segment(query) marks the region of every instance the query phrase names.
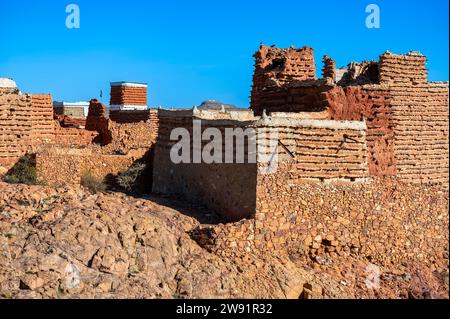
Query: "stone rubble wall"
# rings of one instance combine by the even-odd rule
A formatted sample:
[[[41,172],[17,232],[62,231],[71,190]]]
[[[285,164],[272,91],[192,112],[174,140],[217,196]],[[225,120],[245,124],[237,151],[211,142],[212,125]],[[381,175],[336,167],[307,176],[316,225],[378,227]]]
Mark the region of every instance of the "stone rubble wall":
[[[106,179],[110,176],[115,175],[129,168],[139,158],[144,154],[136,152],[125,155],[119,155],[101,154],[86,148],[72,148],[57,147],[51,146],[36,154],[36,167],[38,179],[49,185],[55,186],[59,186],[67,184],[72,185],[80,185],[82,175],[88,172],[101,179]]]
[[[286,163],[273,175],[259,175],[258,180],[257,211],[254,219],[245,220],[232,224],[220,224],[196,229],[191,235],[201,245],[210,251],[223,256],[240,257],[250,252],[282,251],[289,250],[300,252],[312,258],[316,256],[328,257],[355,255],[362,256],[372,263],[383,266],[408,262],[421,261],[433,269],[448,269],[448,229],[449,225],[448,206],[448,191],[437,185],[431,185],[426,188],[417,184],[406,184],[393,179],[383,179],[377,178],[368,183],[306,183],[300,184],[282,183],[290,177],[291,164]]]

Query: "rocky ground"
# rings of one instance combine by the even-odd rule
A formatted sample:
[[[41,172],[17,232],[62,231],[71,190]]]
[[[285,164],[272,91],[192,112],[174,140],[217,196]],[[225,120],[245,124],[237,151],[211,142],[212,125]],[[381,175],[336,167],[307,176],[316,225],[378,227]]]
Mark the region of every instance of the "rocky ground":
[[[197,212],[195,208],[180,211],[174,208],[173,202],[159,198],[137,198],[114,192],[91,194],[86,190],[68,187],[57,189],[41,186],[11,185],[0,182],[0,298],[288,298],[448,298],[448,271],[432,272],[420,265],[398,265],[393,269],[380,269],[380,287],[368,288],[373,281],[366,275],[371,263],[355,257],[330,259],[326,257],[309,257],[298,251],[286,253],[277,252],[270,256],[247,255],[244,259],[231,260],[209,253],[189,237],[188,233],[209,217],[213,222],[215,216]]]

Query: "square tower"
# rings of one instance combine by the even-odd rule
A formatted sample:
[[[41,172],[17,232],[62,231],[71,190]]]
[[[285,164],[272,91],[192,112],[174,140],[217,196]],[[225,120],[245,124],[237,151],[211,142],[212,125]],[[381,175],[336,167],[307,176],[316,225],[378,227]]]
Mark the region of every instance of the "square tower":
[[[147,83],[129,82],[111,82],[110,101],[110,110],[147,110]]]

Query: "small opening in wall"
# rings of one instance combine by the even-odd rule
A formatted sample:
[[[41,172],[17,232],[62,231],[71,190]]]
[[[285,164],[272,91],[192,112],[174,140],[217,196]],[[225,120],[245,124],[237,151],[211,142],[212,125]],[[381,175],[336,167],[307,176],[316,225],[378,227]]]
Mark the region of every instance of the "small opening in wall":
[[[285,60],[283,59],[277,58],[279,59],[274,59],[272,62],[272,70],[282,70],[284,68],[285,64]]]

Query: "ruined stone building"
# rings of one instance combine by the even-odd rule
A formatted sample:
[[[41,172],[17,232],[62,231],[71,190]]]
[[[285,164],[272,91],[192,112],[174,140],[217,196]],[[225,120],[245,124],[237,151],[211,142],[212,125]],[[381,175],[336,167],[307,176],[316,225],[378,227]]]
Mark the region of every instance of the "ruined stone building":
[[[428,82],[425,56],[417,52],[400,55],[387,52],[381,55],[379,61],[351,62],[347,68],[336,68],[336,63],[328,55],[323,58],[322,78],[317,78],[314,51],[309,47],[284,49],[262,46],[256,53],[250,109],[148,109],[147,84],[132,82],[112,82],[109,116],[105,105],[94,99],[90,101],[88,115],[82,124],[70,116],[59,117],[53,113],[52,96],[23,94],[9,81],[0,81],[0,165],[11,164],[28,151],[35,151],[38,176],[50,185],[79,184],[82,172],[89,171],[101,178],[113,177],[145,157],[153,172],[147,183],[154,193],[167,195],[197,204],[220,215],[224,224],[202,226],[190,235],[201,245],[214,253],[240,255],[250,252],[280,249],[299,245],[312,254],[357,252],[380,264],[419,259],[440,267],[448,248],[448,217],[441,212],[448,189],[448,118],[448,82]],[[189,163],[173,163],[169,155],[177,141],[170,136],[175,128],[183,128],[193,137],[195,121],[201,121],[200,135],[209,134],[206,129],[215,128],[225,136],[228,129],[252,130],[256,133],[241,140],[231,138],[234,149],[241,143],[249,150],[250,140],[255,146],[255,161],[248,160],[252,152],[244,153],[243,161],[222,161],[207,163],[190,158]],[[197,142],[191,139],[190,150],[205,148],[208,139]],[[407,204],[396,199],[398,193],[411,199]],[[412,208],[415,202],[420,203],[422,211]]]
[[[281,49],[262,46],[255,56],[256,62],[250,108],[260,115],[264,108],[269,112],[307,112],[320,118],[336,120],[365,120],[367,124],[367,141],[369,152],[369,170],[371,176],[397,176],[406,181],[417,182],[435,182],[448,183],[448,82],[427,82],[426,57],[417,52],[400,55],[387,52],[380,56],[380,61],[351,62],[346,70],[336,69],[334,61],[326,55],[324,58],[323,79],[315,79],[315,71],[313,50],[309,48],[295,49]]]

